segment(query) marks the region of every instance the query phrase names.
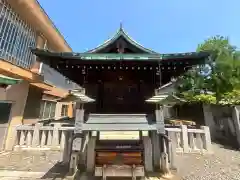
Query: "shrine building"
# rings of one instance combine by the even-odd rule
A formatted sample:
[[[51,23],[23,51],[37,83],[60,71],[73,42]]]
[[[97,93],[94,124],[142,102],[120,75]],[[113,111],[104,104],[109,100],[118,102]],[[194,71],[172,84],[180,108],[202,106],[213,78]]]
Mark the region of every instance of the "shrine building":
[[[166,135],[164,121],[163,106],[159,103],[162,98],[166,98],[170,92],[166,87],[175,79],[194,66],[204,63],[208,57],[208,53],[202,52],[179,53],[171,54],[162,54],[146,48],[135,41],[120,27],[116,34],[110,39],[101,45],[93,49],[83,53],[61,52],[54,52],[42,49],[33,49],[32,52],[43,62],[85,89],[81,92],[78,90],[73,90],[69,96],[64,99],[74,100],[73,95],[81,99],[76,104],[74,135],[71,141],[67,145],[71,148],[65,148],[67,157],[69,153],[67,149],[71,149],[70,169],[86,169],[87,172],[92,173],[96,176],[101,176],[104,180],[108,177],[116,176],[121,177],[130,177],[134,180],[138,177],[144,177],[146,172],[154,172],[156,169],[168,172],[169,166],[174,167],[174,148],[172,148],[168,135]],[[160,91],[165,91],[164,95],[157,93]],[[118,170],[124,166],[124,170]]]
[[[161,54],[150,49],[144,47],[135,41],[120,27],[116,34],[110,39],[99,46],[93,49],[83,53],[61,52],[63,53],[53,52],[42,49],[34,49],[33,53],[41,59],[45,63],[62,74],[69,79],[75,82],[85,89],[85,94],[96,101],[86,105],[84,109],[87,113],[110,114],[122,114],[153,113],[155,107],[145,101],[147,99],[154,95],[154,90],[165,84],[169,83],[171,79],[176,78],[194,66],[205,62],[208,57],[208,53],[202,52],[194,52],[167,54]]]

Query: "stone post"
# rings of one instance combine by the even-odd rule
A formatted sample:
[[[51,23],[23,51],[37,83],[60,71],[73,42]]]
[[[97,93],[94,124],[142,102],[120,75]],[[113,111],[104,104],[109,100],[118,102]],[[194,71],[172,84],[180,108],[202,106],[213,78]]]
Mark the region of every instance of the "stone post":
[[[43,147],[47,144],[46,140],[47,140],[48,131],[44,130],[42,132],[41,140],[40,144],[42,148]]]
[[[40,123],[36,123],[34,127],[33,138],[32,143],[32,147],[36,147],[40,145],[40,127],[43,125]]]
[[[63,150],[62,154],[62,158],[61,159],[63,164],[68,164],[70,162],[71,158],[71,151],[72,147],[71,149],[72,143],[72,141],[73,135],[71,131],[69,132],[65,132],[65,141]]]
[[[54,148],[55,148],[60,145],[59,140],[59,129],[61,126],[61,124],[58,123],[54,124],[53,134],[52,145]]]
[[[84,113],[83,104],[78,104],[78,106],[76,110],[75,125],[74,133],[77,134],[82,133],[82,126],[84,122]]]
[[[187,126],[185,125],[181,125],[181,140],[182,144],[183,152],[188,153],[189,151],[188,136]]]
[[[234,106],[233,109],[232,116],[235,128],[237,138],[238,148],[240,148],[240,113],[239,109],[240,111],[240,106]]]
[[[168,132],[169,134],[168,133],[170,140],[171,138],[171,142],[169,144],[169,152],[170,156],[169,154],[170,159],[169,157],[170,161],[170,168],[173,169],[177,169],[176,164],[176,160],[175,162],[176,158],[176,149],[177,145],[176,147],[177,142],[175,132]]]
[[[31,147],[32,145],[32,134],[31,130],[28,130],[27,132],[27,136],[26,143],[27,147]]]
[[[97,136],[95,133],[92,133],[92,135],[90,137],[87,147],[87,172],[92,172],[94,171],[95,161],[95,148]]]
[[[168,154],[164,152],[162,152],[161,155],[161,169],[164,174],[166,173],[170,173],[170,170],[168,160]]]
[[[164,121],[164,117],[163,106],[157,104],[156,107],[155,113],[156,115],[156,119],[157,133],[165,133],[165,129],[163,128],[165,128],[164,125],[165,127]]]
[[[25,142],[26,131],[22,130],[20,132],[20,141],[19,145],[22,146],[26,143]]]
[[[160,168],[160,160],[159,162],[160,156],[160,151],[159,146],[160,148],[159,143],[159,137],[156,131],[152,131],[151,135],[152,141],[153,156],[153,160],[154,170],[155,168],[158,169]]]
[[[67,131],[63,130],[61,132],[60,148],[60,149],[64,149],[66,142]]]
[[[69,172],[72,176],[77,170],[78,157],[78,153],[76,152],[72,152],[70,162],[70,164]]]
[[[152,172],[153,170],[153,160],[152,156],[153,158],[152,154],[153,150],[152,152],[152,145],[150,137],[149,138],[148,133],[144,134],[145,133],[141,133],[143,134],[142,140],[143,138],[144,152],[144,162],[145,168],[147,172]]]
[[[47,133],[47,146],[52,146],[53,136],[53,131],[52,130],[48,130]]]
[[[215,137],[216,127],[215,129],[216,125],[215,124],[212,110],[211,105],[203,105],[204,120],[206,127],[207,125],[210,129],[211,135],[213,139]]]
[[[211,140],[210,131],[208,126],[203,126],[200,128],[204,130],[203,145],[204,149],[206,149],[210,154],[212,149],[211,146]]]
[[[69,149],[70,153],[70,158],[71,156],[70,163],[70,172],[73,171],[74,174],[77,170],[79,162],[80,159],[81,161],[81,157],[82,155],[81,151],[83,144],[83,135],[82,128],[84,121],[84,113],[83,104],[81,103],[77,103],[76,106],[75,125],[74,132],[74,136],[70,144],[71,144],[70,146],[71,148]]]

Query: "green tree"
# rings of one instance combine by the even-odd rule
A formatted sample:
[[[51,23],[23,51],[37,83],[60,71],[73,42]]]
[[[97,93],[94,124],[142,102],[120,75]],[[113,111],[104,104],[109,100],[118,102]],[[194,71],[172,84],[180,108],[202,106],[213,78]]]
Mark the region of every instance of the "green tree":
[[[219,103],[222,99],[226,99],[226,93],[228,97],[236,97],[228,94],[234,92],[236,95],[236,90],[240,90],[240,52],[236,51],[236,47],[231,45],[228,39],[219,35],[214,37],[210,38],[203,43],[197,46],[197,52],[206,51],[210,53],[210,57],[206,65],[198,67],[185,74],[180,79],[180,84],[177,89],[179,93],[186,98],[189,98],[197,101],[201,101],[201,99],[207,99],[201,94],[207,94],[208,97],[212,99],[216,98],[216,103]],[[212,95],[208,94],[211,91]]]

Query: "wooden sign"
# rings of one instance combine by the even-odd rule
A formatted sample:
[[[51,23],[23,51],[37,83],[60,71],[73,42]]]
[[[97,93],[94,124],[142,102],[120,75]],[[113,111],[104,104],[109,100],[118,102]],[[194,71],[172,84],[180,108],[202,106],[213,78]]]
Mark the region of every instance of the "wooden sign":
[[[81,150],[82,142],[82,138],[78,137],[80,138],[76,138],[73,140],[72,149],[74,151],[80,151]]]

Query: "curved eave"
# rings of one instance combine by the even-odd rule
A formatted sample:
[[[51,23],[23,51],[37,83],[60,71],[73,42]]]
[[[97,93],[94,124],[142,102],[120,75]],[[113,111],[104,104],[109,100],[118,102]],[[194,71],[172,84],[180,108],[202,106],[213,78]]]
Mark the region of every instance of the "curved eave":
[[[51,61],[52,63],[64,60],[68,60],[91,61],[107,61],[105,60],[114,61],[128,60],[131,61],[165,61],[172,60],[191,59],[197,59],[201,58],[206,59],[209,55],[209,53],[205,52],[196,52],[186,53],[166,54],[115,54],[94,53],[74,53],[62,52],[62,53],[47,51],[49,50],[39,49],[32,49],[32,51],[35,55],[39,57],[41,61],[47,64]]]
[[[112,44],[119,38],[122,36],[125,40],[134,46],[143,51],[146,53],[155,54],[160,54],[156,52],[144,47],[140,44],[134,40],[126,33],[122,27],[121,27],[114,36],[106,41],[102,44],[91,50],[85,52],[88,53],[96,53],[100,51],[108,46]]]

